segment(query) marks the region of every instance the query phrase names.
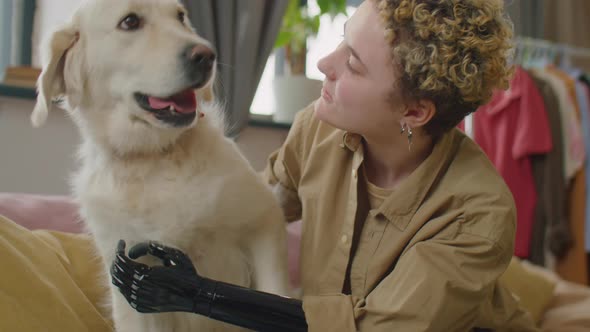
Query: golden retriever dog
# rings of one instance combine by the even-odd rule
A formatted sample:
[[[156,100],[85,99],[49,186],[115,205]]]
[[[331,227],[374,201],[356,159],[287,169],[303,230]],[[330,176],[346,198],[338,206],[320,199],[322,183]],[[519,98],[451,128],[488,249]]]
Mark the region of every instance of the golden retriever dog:
[[[74,14],[70,23],[53,33],[48,41],[46,57],[38,84],[38,100],[30,119],[35,127],[42,124],[59,98],[81,132],[82,141],[78,152],[81,165],[72,180],[73,192],[79,203],[81,216],[92,233],[105,264],[104,282],[109,281],[108,272],[119,239],[125,239],[129,247],[139,242],[153,240],[181,249],[190,256],[200,274],[210,278],[277,294],[288,295],[286,231],[282,212],[271,191],[250,166],[232,141],[225,137],[218,104],[204,100],[215,75],[215,54],[211,45],[194,31],[183,8],[177,0],[87,0]],[[139,314],[128,304],[115,288],[111,287],[113,317],[117,331],[237,331],[241,329],[191,313]]]

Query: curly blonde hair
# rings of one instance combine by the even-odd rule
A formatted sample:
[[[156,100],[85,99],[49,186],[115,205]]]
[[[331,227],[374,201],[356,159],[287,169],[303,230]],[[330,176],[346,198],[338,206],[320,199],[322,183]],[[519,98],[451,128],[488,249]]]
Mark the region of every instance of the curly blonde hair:
[[[513,69],[509,62],[512,46],[512,23],[504,13],[502,0],[374,0],[385,25],[385,37],[392,47],[392,57],[401,74],[397,85],[401,90],[403,98],[413,100],[427,99],[433,101],[436,107],[436,113],[425,127],[427,133],[435,137],[456,126],[465,116],[490,100],[495,88],[507,89]]]

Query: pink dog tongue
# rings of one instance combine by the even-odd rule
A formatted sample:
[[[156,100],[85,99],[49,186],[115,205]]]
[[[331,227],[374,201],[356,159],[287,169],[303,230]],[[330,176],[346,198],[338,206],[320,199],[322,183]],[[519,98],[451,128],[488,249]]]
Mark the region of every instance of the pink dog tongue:
[[[196,98],[194,90],[190,89],[170,97],[171,98],[163,99],[149,96],[148,101],[150,106],[155,109],[164,109],[173,106],[176,111],[180,113],[192,113],[196,111]]]

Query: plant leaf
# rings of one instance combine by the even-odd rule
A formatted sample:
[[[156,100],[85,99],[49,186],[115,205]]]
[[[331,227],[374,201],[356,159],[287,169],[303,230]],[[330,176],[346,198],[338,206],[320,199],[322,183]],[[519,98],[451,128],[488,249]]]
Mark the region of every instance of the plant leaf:
[[[282,30],[283,31],[280,31],[275,42],[274,48],[278,48],[282,47],[288,44],[292,38],[293,37],[291,32]]]

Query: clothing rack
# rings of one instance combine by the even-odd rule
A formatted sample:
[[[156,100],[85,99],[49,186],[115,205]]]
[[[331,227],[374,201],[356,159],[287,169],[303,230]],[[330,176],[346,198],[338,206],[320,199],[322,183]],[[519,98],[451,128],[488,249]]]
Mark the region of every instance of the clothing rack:
[[[522,51],[526,49],[533,52],[540,51],[551,57],[552,62],[555,62],[556,57],[561,56],[562,63],[570,63],[572,57],[579,57],[590,58],[590,48],[578,47],[562,43],[557,43],[542,39],[540,39],[520,36],[515,38],[515,51]],[[464,123],[465,127],[465,133],[472,138],[474,137],[474,131],[472,113],[466,116]]]
[[[567,255],[561,259],[549,256],[543,257],[538,254],[531,258],[540,262],[544,260],[564,279],[578,283],[589,284],[590,268],[590,254],[586,245],[587,240],[584,228],[589,227],[587,216],[585,212],[585,204],[587,199],[584,178],[578,167],[567,169],[564,161],[564,168],[567,173],[565,187],[557,188],[561,198],[567,198],[562,208],[567,209],[567,218],[561,218],[555,214],[551,219],[564,221],[570,224],[572,238],[575,243],[568,251]],[[580,92],[571,90],[571,84],[568,85],[562,77],[569,76],[576,77],[583,73],[590,73],[590,48],[578,47],[562,43],[557,43],[546,40],[523,37],[518,37],[513,40],[514,46],[512,63],[527,71],[538,69],[539,78],[542,82],[546,76],[554,76],[556,84],[563,83],[563,98],[568,98],[570,94]],[[465,134],[474,139],[477,132],[474,121],[475,116],[469,114],[464,121]],[[548,186],[541,185],[545,195],[552,192],[549,187],[553,181],[561,182],[559,178],[554,178],[547,182]],[[537,242],[533,244],[537,254],[541,244],[546,247],[549,244]],[[581,127],[580,132],[585,144],[590,144],[587,140],[586,134]],[[535,182],[542,182],[548,179],[535,178]],[[550,88],[552,84],[543,84],[543,89]],[[586,166],[581,162],[582,171],[587,171]],[[572,145],[560,147],[565,151]],[[581,155],[577,155],[577,162],[580,162]],[[557,70],[549,69],[553,65]],[[582,109],[575,109],[576,113]],[[554,98],[558,98],[556,92]],[[587,104],[582,107],[587,108]]]
[[[546,40],[542,39],[538,39],[527,37],[516,37],[515,40],[516,47],[530,47],[535,48],[541,50],[557,52],[557,54],[564,56],[586,57],[590,58],[590,48],[578,47],[562,43],[556,43]]]

